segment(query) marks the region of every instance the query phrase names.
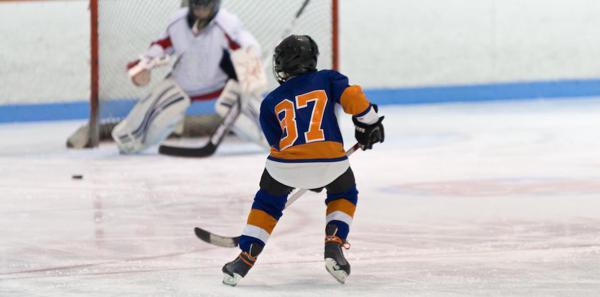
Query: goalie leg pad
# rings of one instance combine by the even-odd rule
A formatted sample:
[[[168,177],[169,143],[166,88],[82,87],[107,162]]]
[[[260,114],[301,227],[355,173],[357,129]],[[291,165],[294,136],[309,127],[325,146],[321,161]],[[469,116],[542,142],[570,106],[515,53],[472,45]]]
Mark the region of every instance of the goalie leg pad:
[[[260,110],[260,101],[250,96],[244,96],[241,100],[247,104],[242,104],[243,108],[238,120],[233,124],[232,130],[240,139],[258,144],[258,145],[268,149],[269,145],[261,129],[259,120]]]
[[[217,100],[215,110],[220,116],[225,117],[229,109],[234,105],[237,98],[241,98],[241,112],[238,118],[234,123],[231,129],[239,138],[245,141],[252,142],[269,149],[269,146],[260,127],[259,119],[260,105],[262,101],[261,97],[255,95],[243,93],[238,82],[230,79],[226,85],[221,95]]]
[[[121,153],[128,154],[136,153],[161,142],[173,132],[177,125],[185,116],[185,112],[192,102],[187,95],[177,84],[173,79],[166,79],[157,85],[153,91],[146,97],[138,102],[125,119],[114,128],[112,135]]]
[[[221,94],[216,102],[215,109],[218,115],[222,117],[225,117],[231,107],[236,104],[237,99],[241,97],[241,92],[239,84],[234,80],[228,80]]]

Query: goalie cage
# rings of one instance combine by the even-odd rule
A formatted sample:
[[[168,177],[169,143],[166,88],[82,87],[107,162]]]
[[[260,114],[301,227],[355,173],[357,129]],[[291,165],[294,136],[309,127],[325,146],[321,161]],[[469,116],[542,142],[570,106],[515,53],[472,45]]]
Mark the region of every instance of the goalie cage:
[[[69,137],[67,146],[73,148],[93,148],[98,146],[101,141],[111,139],[110,133],[116,124],[125,117],[134,104],[136,99],[148,93],[159,80],[169,73],[171,66],[153,70],[153,83],[143,88],[137,88],[130,82],[124,66],[145,50],[160,34],[166,28],[169,19],[181,6],[187,6],[187,0],[90,0],[91,58],[90,116],[88,122]],[[240,18],[246,27],[258,40],[263,50],[261,58],[266,59],[271,56],[274,48],[283,37],[285,29],[290,27],[298,10],[304,3],[308,2],[303,13],[293,24],[291,34],[310,34],[319,44],[321,53],[318,68],[338,69],[339,54],[338,37],[338,0],[224,0],[222,7],[235,14]],[[211,125],[218,121],[218,115],[186,115],[184,129],[179,129],[178,134],[191,137],[209,134]],[[269,89],[273,89],[278,83],[268,74],[269,80]],[[269,64],[264,66],[270,74],[271,62],[268,58]]]

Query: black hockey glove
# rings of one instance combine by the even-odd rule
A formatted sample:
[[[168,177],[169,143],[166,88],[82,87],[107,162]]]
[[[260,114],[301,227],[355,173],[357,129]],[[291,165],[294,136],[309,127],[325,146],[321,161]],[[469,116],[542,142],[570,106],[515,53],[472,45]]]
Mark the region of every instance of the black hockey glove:
[[[375,143],[384,142],[384,128],[382,122],[385,116],[381,116],[376,123],[368,125],[359,121],[354,117],[352,119],[354,123],[355,127],[355,137],[358,142],[363,150],[373,149],[372,148]],[[377,106],[373,105],[373,106],[377,112]]]

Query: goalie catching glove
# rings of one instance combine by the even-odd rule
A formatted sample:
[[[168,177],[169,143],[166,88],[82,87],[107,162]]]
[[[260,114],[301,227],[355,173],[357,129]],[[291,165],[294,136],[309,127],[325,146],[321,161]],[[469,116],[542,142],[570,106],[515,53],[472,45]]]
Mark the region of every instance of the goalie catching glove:
[[[384,128],[382,123],[384,116],[379,117],[377,113],[378,109],[377,105],[372,105],[368,110],[365,115],[361,116],[353,116],[352,119],[355,126],[355,137],[357,141],[360,145],[363,150],[373,149],[372,148],[375,143],[383,143],[385,137],[384,132]]]
[[[127,66],[128,74],[133,84],[139,87],[145,86],[149,84],[151,79],[151,70],[157,67],[167,65],[170,63],[170,57],[166,55],[158,57],[155,58],[151,57],[143,56],[136,60],[131,62]]]

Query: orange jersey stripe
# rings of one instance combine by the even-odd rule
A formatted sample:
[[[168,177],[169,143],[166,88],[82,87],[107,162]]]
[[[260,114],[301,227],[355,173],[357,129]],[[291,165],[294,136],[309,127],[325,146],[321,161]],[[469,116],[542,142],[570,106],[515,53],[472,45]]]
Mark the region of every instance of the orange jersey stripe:
[[[279,151],[273,148],[271,150],[270,156],[280,159],[296,160],[309,159],[331,159],[345,157],[345,152],[342,143],[330,141],[323,141],[298,145],[287,148],[285,150]]]
[[[273,230],[276,224],[277,224],[277,220],[273,217],[264,211],[256,209],[252,209],[249,215],[247,223],[248,225],[252,225],[263,229],[270,234]]]
[[[345,213],[351,217],[353,217],[356,209],[356,206],[351,202],[345,199],[338,199],[331,202],[327,204],[327,210],[326,214],[328,215],[333,212],[336,211],[340,211]]]
[[[365,112],[370,105],[370,103],[360,86],[354,85],[346,88],[342,94],[340,101],[344,111],[348,114],[355,115]]]

